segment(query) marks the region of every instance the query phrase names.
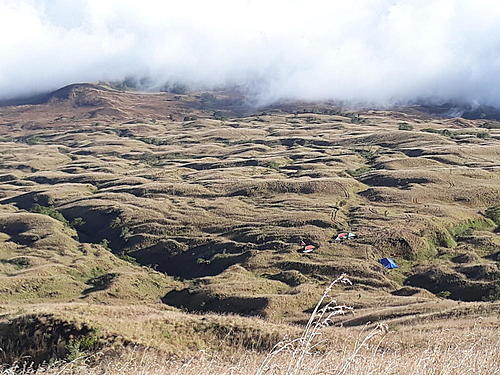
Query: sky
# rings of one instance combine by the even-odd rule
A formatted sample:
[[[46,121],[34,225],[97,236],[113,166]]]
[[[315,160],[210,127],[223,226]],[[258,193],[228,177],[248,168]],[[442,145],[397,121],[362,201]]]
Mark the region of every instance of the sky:
[[[119,81],[129,78],[141,80],[145,89],[156,90],[166,85],[181,84],[197,89],[237,87],[245,91],[257,104],[267,104],[284,100],[334,100],[383,106],[420,101],[439,103],[452,101],[500,106],[500,0],[174,0],[0,0],[0,100],[50,91],[75,82]]]

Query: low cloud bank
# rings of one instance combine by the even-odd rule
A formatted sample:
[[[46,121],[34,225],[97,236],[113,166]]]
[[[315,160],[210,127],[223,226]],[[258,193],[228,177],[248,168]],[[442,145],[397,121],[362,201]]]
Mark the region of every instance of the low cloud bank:
[[[354,1],[334,0],[213,0],[209,1],[125,0],[0,0],[0,100],[49,91],[74,82],[121,81],[131,77],[142,82],[145,88],[156,90],[165,85],[180,84],[195,88],[239,87],[247,92],[256,103],[266,104],[285,99],[312,100],[331,99],[384,106],[417,101],[454,102],[500,106],[500,3],[496,0],[365,0]]]

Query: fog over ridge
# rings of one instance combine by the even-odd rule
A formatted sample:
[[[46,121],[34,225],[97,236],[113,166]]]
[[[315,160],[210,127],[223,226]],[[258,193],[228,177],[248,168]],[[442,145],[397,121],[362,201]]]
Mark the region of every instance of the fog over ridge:
[[[0,100],[49,91],[74,82],[119,81],[132,77],[143,80],[148,89],[158,89],[166,84],[178,83],[201,89],[235,86],[243,88],[259,103],[265,104],[285,99],[312,100],[334,99],[352,102],[385,105],[422,100],[438,102],[450,101],[500,106],[500,3],[496,0],[362,0],[355,1],[325,0],[215,0],[211,1],[127,0],[0,0]]]

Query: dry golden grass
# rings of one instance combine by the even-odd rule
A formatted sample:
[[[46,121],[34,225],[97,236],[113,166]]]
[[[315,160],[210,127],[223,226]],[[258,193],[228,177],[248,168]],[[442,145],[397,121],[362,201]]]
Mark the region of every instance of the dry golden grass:
[[[249,351],[236,344],[231,351],[201,350],[181,359],[166,357],[158,352],[139,348],[117,352],[107,351],[90,355],[84,354],[70,362],[57,362],[36,367],[27,364],[4,367],[1,374],[40,375],[98,375],[169,375],[290,375],[294,374],[313,375],[368,375],[372,374],[405,375],[495,375],[500,373],[500,354],[498,350],[500,339],[497,319],[486,322],[481,319],[474,321],[469,317],[464,320],[452,320],[447,323],[429,323],[418,328],[411,326],[404,330],[366,329],[335,335],[330,334],[319,335],[318,329],[313,329],[308,336],[306,331],[298,339],[310,340],[306,346],[302,341],[297,347],[289,347],[285,351],[283,343],[268,353]],[[297,344],[297,340],[287,339],[285,345]],[[320,343],[319,351],[315,350],[314,343]],[[221,338],[221,343],[228,338]]]
[[[185,95],[128,93],[94,85],[68,87],[40,105],[3,107],[0,116],[0,284],[3,324],[9,319],[33,314],[56,317],[70,326],[76,321],[138,345],[190,357],[198,349],[210,350],[182,370],[180,361],[166,363],[149,352],[151,363],[105,359],[91,372],[109,372],[121,363],[135,373],[154,371],[229,372],[228,362],[219,363],[212,355],[230,328],[238,328],[248,348],[256,337],[276,338],[275,331],[292,332],[305,323],[319,292],[336,276],[347,271],[355,283],[338,291],[339,302],[352,304],[357,310],[356,316],[338,316],[335,322],[353,326],[382,321],[410,338],[399,346],[390,333],[375,352],[362,347],[363,360],[353,363],[350,371],[383,372],[404,374],[403,365],[417,374],[416,364],[421,361],[421,373],[448,373],[474,350],[468,333],[478,339],[478,362],[487,348],[478,337],[489,337],[483,326],[464,334],[449,326],[460,345],[455,348],[445,346],[446,327],[438,327],[430,348],[414,343],[429,340],[429,333],[418,335],[410,327],[429,327],[429,320],[459,319],[467,327],[480,316],[491,317],[499,303],[482,301],[499,299],[498,262],[500,243],[497,226],[483,215],[500,201],[500,128],[488,128],[489,137],[479,137],[484,120],[438,119],[418,112],[370,111],[347,113],[328,104],[287,104],[263,114],[249,112],[238,103],[217,108],[228,95],[215,92],[219,100],[206,104],[199,92]],[[335,374],[353,351],[350,336],[359,334],[359,327],[332,330],[327,336],[334,339],[329,354],[306,359]],[[242,352],[233,373],[254,373],[263,354]],[[340,243],[331,240],[341,231],[357,232],[357,240]],[[400,269],[387,271],[378,262],[380,257],[395,257]],[[37,203],[62,221],[31,212]],[[302,242],[317,246],[312,254],[299,254]],[[265,319],[210,314],[215,312],[257,315]],[[453,298],[475,300],[469,304],[437,297],[430,292]],[[440,349],[444,359],[432,370],[424,365],[438,359]],[[165,302],[192,312],[206,312],[206,316],[183,313]],[[285,353],[275,359],[282,364],[290,360]],[[230,349],[235,342],[221,345]],[[394,363],[394,369],[381,369]],[[465,354],[453,359],[462,349]]]
[[[481,375],[499,375],[500,358],[498,351],[499,339],[485,336],[485,332],[478,331],[454,336],[444,335],[430,340],[428,349],[386,351],[378,349],[376,344],[366,345],[354,354],[353,348],[338,348],[336,351],[309,357],[304,361],[300,374],[309,375],[332,374],[339,375],[366,375],[373,374],[396,375],[464,375],[468,374]],[[33,374],[48,375],[62,374],[116,375],[120,374],[137,375],[248,375],[259,374],[258,370],[263,359],[262,355],[251,353],[238,356],[230,360],[201,352],[197,357],[182,361],[163,360],[158,357],[140,354],[105,360],[96,365],[60,364],[34,370],[25,370],[12,368],[4,370],[3,375],[18,374],[29,375]],[[275,358],[272,367],[262,374],[285,375],[292,359],[287,353]]]

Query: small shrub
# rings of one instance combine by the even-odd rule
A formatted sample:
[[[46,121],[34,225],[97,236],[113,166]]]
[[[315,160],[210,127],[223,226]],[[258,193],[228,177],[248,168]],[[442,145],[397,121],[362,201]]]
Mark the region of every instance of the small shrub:
[[[488,133],[489,132],[484,131],[476,133],[476,137],[482,139],[490,138],[490,134]]]
[[[107,288],[111,286],[112,281],[119,275],[115,273],[105,273],[107,274],[100,275],[90,279],[86,281],[86,284],[92,286],[94,290],[102,290]]]
[[[376,160],[378,156],[378,155],[377,151],[369,150],[360,150],[359,153],[369,164],[372,164],[377,161]]]
[[[124,226],[126,227],[122,227],[120,233],[120,237],[123,241],[127,242],[129,238],[133,236],[133,234],[129,228],[129,227]]]
[[[111,222],[110,227],[114,229],[120,229],[120,237],[123,241],[127,241],[133,234],[129,227],[125,226],[124,223],[120,217],[115,217]]]
[[[36,204],[31,208],[31,212],[40,214],[44,214],[64,223],[65,225],[69,226],[69,223],[64,216],[53,207],[51,206],[45,207],[47,206],[42,206],[38,204]]]
[[[264,162],[264,166],[271,169],[278,171],[280,170],[281,165],[278,161],[272,160]]]
[[[451,234],[447,231],[443,231],[441,232],[437,232],[436,234],[435,241],[434,245],[443,247],[448,248],[452,248],[456,246],[457,245]]]
[[[356,124],[365,123],[366,121],[367,120],[363,118],[358,114],[353,114],[349,116],[351,119],[351,123]]]
[[[362,167],[354,170],[349,169],[345,171],[353,177],[358,177],[365,173],[369,172],[372,169],[369,167]]]
[[[441,131],[440,130],[440,134],[444,136],[450,137],[454,136],[453,135],[452,131],[448,130],[449,129],[445,129]]]
[[[71,340],[65,347],[67,352],[66,359],[67,361],[72,362],[82,358],[88,355],[92,351],[98,349],[99,345],[99,339],[97,335],[96,331],[91,331],[90,333],[84,336]]]
[[[18,258],[0,260],[0,263],[9,264],[16,266],[16,268],[25,268],[30,266],[31,264],[28,258],[22,257],[16,257]]]
[[[29,145],[33,145],[42,144],[46,142],[41,138],[37,136],[29,136],[25,138],[22,138],[21,140],[22,142],[27,144]]]
[[[413,125],[403,122],[404,123],[399,123],[398,128],[399,130],[408,131],[412,131],[414,129]]]
[[[436,294],[436,295],[441,298],[449,298],[451,294],[451,292],[447,291],[442,291]]]
[[[493,206],[488,208],[485,212],[485,216],[493,221],[496,225],[500,225],[500,205],[496,206]]]
[[[136,259],[131,256],[130,256],[126,254],[122,253],[123,254],[118,255],[119,258],[130,263],[135,265],[139,265],[139,264],[136,260]]]
[[[206,259],[199,257],[201,258],[197,258],[196,261],[197,264],[209,264],[212,262],[208,259]]]
[[[146,152],[139,156],[139,160],[151,166],[159,165],[158,164],[161,159],[156,155],[150,152]]]
[[[134,139],[136,139],[143,142],[147,144],[150,144],[158,146],[165,145],[169,144],[170,143],[166,140],[160,138],[152,137],[138,137]]]
[[[110,226],[111,228],[116,229],[120,227],[122,223],[122,221],[120,217],[116,217],[111,221]]]
[[[110,250],[109,244],[109,240],[107,239],[103,239],[99,244],[107,250]]]
[[[77,228],[81,227],[86,224],[86,222],[83,218],[79,217],[73,219],[70,224],[73,228]]]
[[[482,124],[478,127],[485,129],[496,129],[500,128],[499,124],[497,123],[493,123],[486,122]]]

